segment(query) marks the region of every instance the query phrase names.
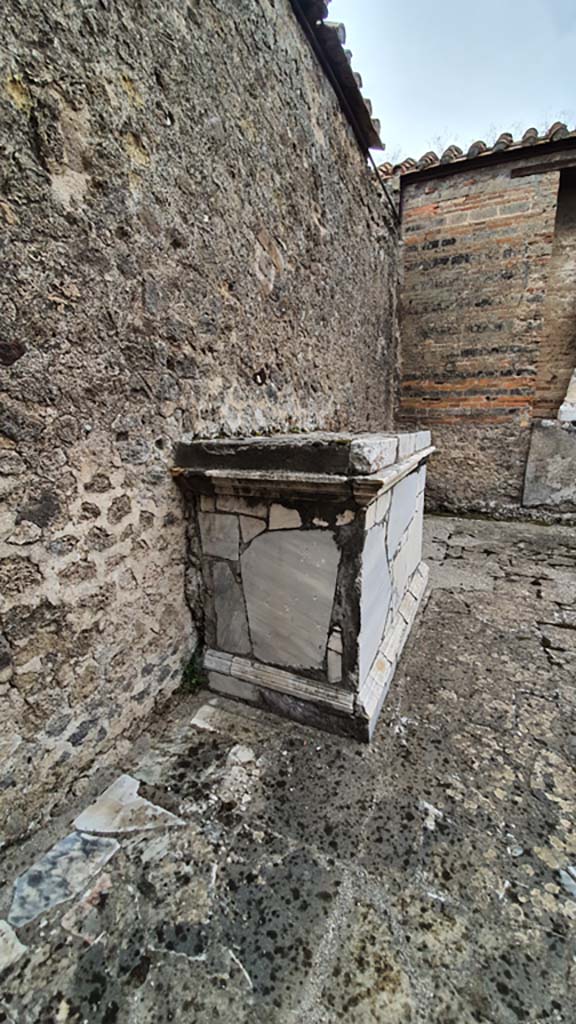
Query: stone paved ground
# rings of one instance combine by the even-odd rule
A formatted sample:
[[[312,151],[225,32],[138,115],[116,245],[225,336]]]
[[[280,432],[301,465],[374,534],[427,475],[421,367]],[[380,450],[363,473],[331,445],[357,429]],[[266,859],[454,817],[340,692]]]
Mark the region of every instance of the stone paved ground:
[[[267,717],[223,700],[207,707],[208,696],[180,698],[122,764],[88,780],[93,795],[128,770],[142,781],[141,794],[184,817],[187,825],[119,835],[120,849],[105,866],[89,908],[71,900],[17,931],[28,950],[1,978],[0,1021],[114,1024],[233,1022],[237,1024],[373,1024],[507,1024],[576,1021],[575,953],[576,881],[568,869],[576,864],[574,738],[576,655],[576,535],[568,528],[436,518],[427,521],[427,556],[433,570],[432,593],[403,657],[374,742],[370,748]],[[74,814],[88,801],[85,793],[39,835],[6,852],[1,874],[0,917],[7,915],[13,877],[70,830]]]

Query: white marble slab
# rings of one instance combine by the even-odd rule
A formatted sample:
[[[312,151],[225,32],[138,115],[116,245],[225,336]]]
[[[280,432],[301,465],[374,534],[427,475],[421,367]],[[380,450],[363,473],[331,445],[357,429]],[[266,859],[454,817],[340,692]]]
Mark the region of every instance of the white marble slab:
[[[402,480],[394,487],[388,519],[388,538],[387,542],[388,558],[392,560],[397,550],[400,541],[413,516],[416,505],[416,500],[420,482],[418,472],[412,472]]]
[[[340,555],[333,536],[327,531],[298,531],[280,530],[257,537],[242,557],[241,566],[251,636],[255,655],[260,661],[297,668],[320,668],[324,659]]]
[[[391,597],[391,583],[386,551],[386,523],[372,527],[366,535],[362,557],[362,582],[360,616],[359,661],[360,683],[364,680],[370,668],[381,641]]]
[[[154,804],[138,795],[140,781],[124,773],[102,793],[100,797],[75,819],[74,826],[81,831],[103,833],[119,833],[159,828],[174,825],[185,825],[185,821],[163,808]]]

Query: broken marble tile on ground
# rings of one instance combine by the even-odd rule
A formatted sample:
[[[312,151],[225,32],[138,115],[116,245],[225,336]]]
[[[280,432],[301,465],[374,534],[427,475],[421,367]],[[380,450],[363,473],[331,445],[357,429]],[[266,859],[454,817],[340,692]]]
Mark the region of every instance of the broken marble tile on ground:
[[[83,895],[82,899],[68,910],[61,919],[61,924],[63,928],[90,945],[97,941],[102,933],[102,927],[101,914],[112,886],[112,879],[109,873],[102,873],[98,878],[95,884]]]
[[[6,921],[0,920],[0,972],[15,964],[26,951],[27,947],[21,943],[13,929]]]
[[[73,832],[58,842],[42,857],[15,880],[12,903],[8,917],[9,923],[15,927],[21,927],[61,903],[67,901],[82,891],[89,882],[120,848],[116,840],[86,835],[79,832]]]
[[[141,781],[124,773],[108,787],[95,802],[83,811],[75,820],[74,826],[81,831],[99,833],[119,833],[159,828],[176,825],[183,826],[185,822],[167,810],[154,804],[137,794]]]

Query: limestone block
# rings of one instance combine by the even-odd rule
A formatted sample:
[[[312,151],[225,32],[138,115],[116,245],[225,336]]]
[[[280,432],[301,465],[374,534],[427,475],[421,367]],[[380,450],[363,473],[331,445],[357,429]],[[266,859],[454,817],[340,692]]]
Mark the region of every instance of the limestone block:
[[[199,506],[201,511],[206,512],[210,512],[215,511],[216,505],[215,499],[214,495],[205,495],[203,494],[199,496]]]
[[[241,565],[250,630],[255,656],[264,662],[303,668],[321,668],[324,659],[339,562],[339,552],[332,534],[327,531],[278,531],[258,536],[242,556]]]
[[[413,516],[416,504],[416,500],[419,484],[419,478],[417,473],[413,472],[400,481],[393,489],[390,512],[388,519],[388,536],[387,540],[388,556],[391,561],[394,556],[400,541]]]
[[[288,508],[278,504],[272,504],[270,509],[269,520],[269,530],[296,529],[300,527],[302,522],[300,514],[297,510]]]
[[[235,515],[212,513],[200,513],[198,517],[200,526],[202,547],[205,554],[236,561],[239,556],[239,531],[238,520]]]
[[[365,678],[369,670],[381,640],[391,598],[391,583],[386,552],[386,526],[382,524],[368,531],[366,535],[362,556],[361,624],[359,641],[360,683]]]
[[[212,567],[214,602],[216,616],[217,638],[218,647],[225,651],[232,653],[245,654],[250,652],[250,644],[246,614],[242,590],[229,566],[223,562],[215,562]]]
[[[573,507],[576,503],[576,427],[546,420],[533,425],[525,478],[523,505],[530,507],[541,505]]]
[[[372,441],[368,436],[352,442],[350,453],[350,467],[357,472],[369,474],[394,463],[397,456],[398,439],[394,434],[388,437],[382,434],[375,436]]]

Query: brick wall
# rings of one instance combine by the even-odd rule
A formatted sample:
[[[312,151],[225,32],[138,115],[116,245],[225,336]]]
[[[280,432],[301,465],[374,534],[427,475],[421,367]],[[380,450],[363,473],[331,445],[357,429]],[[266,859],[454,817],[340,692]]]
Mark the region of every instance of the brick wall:
[[[511,170],[527,166],[525,157],[474,169],[452,169],[448,175],[419,179],[408,174],[403,181],[402,224],[404,275],[402,291],[402,364],[399,418],[402,425],[431,426],[440,452],[430,464],[430,502],[450,507],[481,507],[491,502],[513,506],[520,501],[533,412],[538,362],[544,336],[547,283],[553,247],[559,171],[512,178]],[[543,160],[557,160],[561,151]]]

